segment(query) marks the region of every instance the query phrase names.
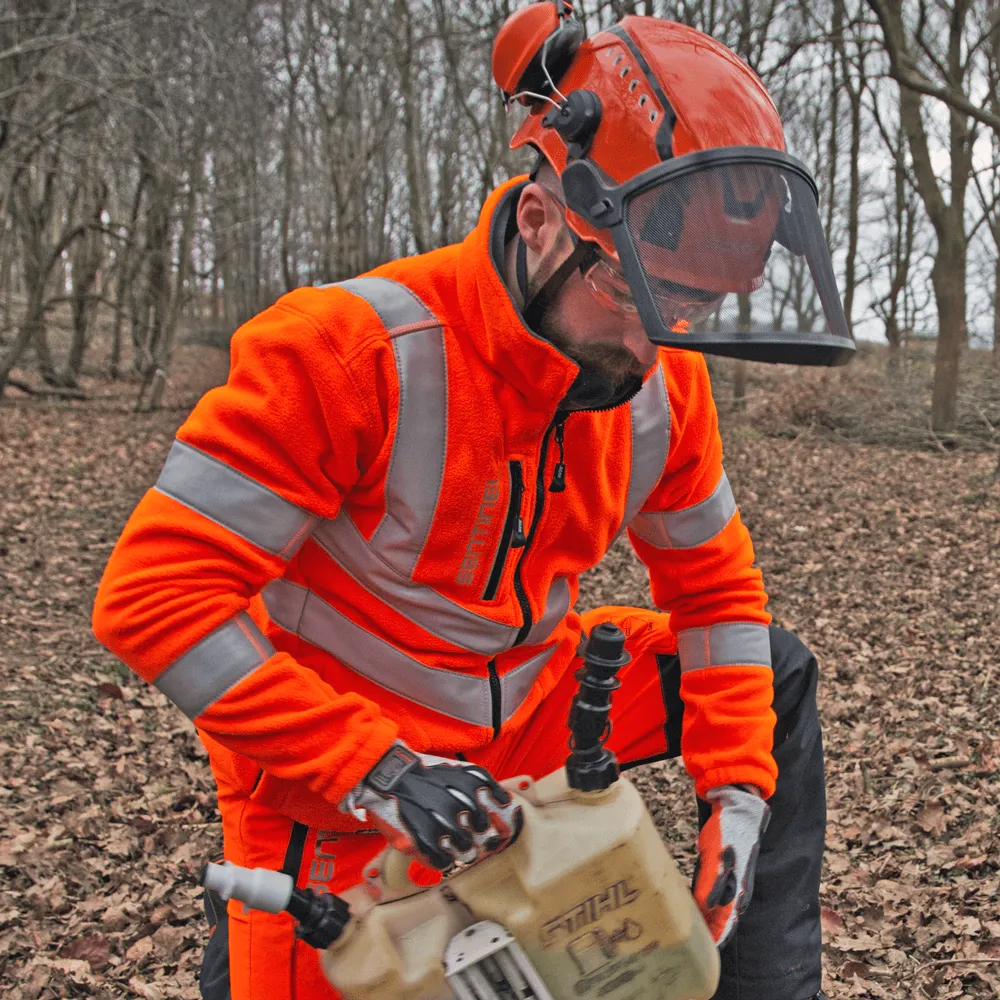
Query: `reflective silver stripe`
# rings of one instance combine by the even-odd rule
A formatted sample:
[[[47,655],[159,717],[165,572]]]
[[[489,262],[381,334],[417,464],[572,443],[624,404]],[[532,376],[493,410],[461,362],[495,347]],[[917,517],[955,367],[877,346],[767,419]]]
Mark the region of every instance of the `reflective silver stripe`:
[[[438,327],[440,323],[426,306],[407,286],[390,279],[367,276],[350,279],[320,288],[339,287],[365,300],[376,313],[390,335],[398,331],[404,331],[420,321],[429,321]]]
[[[561,577],[554,580],[551,585],[546,600],[546,605],[542,615],[533,625],[524,641],[524,645],[530,646],[542,643],[549,637],[568,612],[570,607],[570,590],[567,578]]]
[[[416,583],[404,576],[373,552],[346,513],[342,511],[335,520],[323,522],[312,537],[358,584],[435,636],[470,651],[490,656],[509,648],[516,637],[518,629],[479,615],[450,600],[427,585]]]
[[[447,372],[443,331],[439,321],[405,285],[383,278],[359,278],[340,283],[340,287],[366,300],[377,313],[393,339],[399,390],[399,407],[391,457],[385,484],[386,513],[370,540],[371,549],[405,576],[411,576],[429,534],[444,474],[447,418]]]
[[[501,719],[505,722],[515,713],[527,696],[542,670],[551,657],[556,647],[552,646],[531,658],[500,678],[501,696]]]
[[[313,532],[312,539],[352,577],[357,584],[434,636],[468,651],[494,657],[512,646],[520,630],[476,613],[451,600],[427,585],[416,583],[400,574],[373,552],[347,514],[342,510],[336,519],[324,522]],[[533,626],[525,642],[529,645],[541,643],[552,633],[569,609],[569,584],[564,578],[558,578],[550,587],[543,616]]]
[[[367,277],[342,282],[337,286],[368,301],[392,337],[396,361],[400,403],[385,490],[386,513],[368,542],[358,531],[346,511],[316,529],[313,538],[361,586],[435,636],[468,651],[491,657],[512,647],[519,629],[472,612],[427,586],[413,583],[412,575],[430,531],[442,484],[447,443],[447,371],[443,328],[434,315],[409,288],[390,279]],[[555,581],[546,597],[545,610],[525,640],[527,645],[539,644],[549,637],[569,609],[569,585],[565,579]]]
[[[439,327],[397,338],[393,342],[399,383],[399,410],[391,457],[384,488],[386,513],[369,544],[380,556],[407,576],[412,574],[428,536],[440,493],[445,464],[447,385],[443,332]]]
[[[678,649],[682,673],[708,667],[736,665],[756,665],[770,668],[772,664],[769,631],[768,626],[752,623],[733,622],[716,624],[707,628],[697,628],[681,631],[678,635]]]
[[[662,476],[668,456],[671,431],[669,401],[662,365],[658,365],[656,373],[645,382],[641,390],[630,402],[632,442],[630,478],[624,517],[619,534],[637,515]]]
[[[274,648],[247,613],[241,613],[217,628],[171,664],[155,681],[155,686],[183,711],[193,721],[237,684],[251,674],[275,653]]]
[[[290,559],[302,544],[319,518],[286,500],[273,491],[221,461],[179,440],[175,440],[154,488],[259,547],[284,559]]]
[[[654,546],[664,549],[686,549],[696,547],[713,539],[729,524],[737,509],[728,477],[724,473],[712,494],[701,502],[677,511],[639,513],[628,526],[640,537]]]
[[[261,592],[269,614],[275,623],[334,656],[346,667],[378,685],[435,711],[475,725],[491,726],[493,721],[489,679],[426,666],[354,623],[313,592],[286,580],[276,580]],[[522,702],[553,651],[549,649],[535,656],[501,680],[501,715],[508,719]]]

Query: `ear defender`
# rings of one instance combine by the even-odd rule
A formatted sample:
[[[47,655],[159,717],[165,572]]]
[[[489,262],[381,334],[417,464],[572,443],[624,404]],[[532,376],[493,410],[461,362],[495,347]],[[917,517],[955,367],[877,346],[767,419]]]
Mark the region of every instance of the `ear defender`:
[[[492,74],[508,106],[513,99],[529,105],[549,96],[569,67],[584,38],[584,27],[572,14],[572,7],[564,0],[545,0],[528,5],[512,14],[500,29],[494,43],[492,58]]]

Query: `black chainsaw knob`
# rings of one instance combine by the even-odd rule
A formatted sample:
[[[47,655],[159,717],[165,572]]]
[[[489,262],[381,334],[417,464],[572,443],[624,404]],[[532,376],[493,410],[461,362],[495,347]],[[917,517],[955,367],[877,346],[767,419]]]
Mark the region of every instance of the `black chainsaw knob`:
[[[610,730],[609,717],[612,693],[621,685],[616,673],[631,659],[625,648],[625,635],[617,626],[608,622],[595,626],[587,642],[582,665],[574,675],[581,684],[571,706],[569,718],[571,752],[566,762],[567,781],[570,787],[584,791],[594,791],[607,788],[619,778],[616,757],[604,745]]]

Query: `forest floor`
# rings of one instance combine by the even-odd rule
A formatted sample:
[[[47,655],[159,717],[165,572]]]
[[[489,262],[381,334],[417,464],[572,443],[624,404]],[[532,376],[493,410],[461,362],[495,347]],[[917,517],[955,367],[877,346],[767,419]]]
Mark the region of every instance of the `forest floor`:
[[[754,369],[744,410],[730,407],[732,365],[716,370],[728,475],[754,539],[776,622],[797,632],[821,658],[820,706],[827,756],[829,819],[822,897],[827,990],[832,998],[1000,997],[1000,482],[997,471],[1000,381],[981,360],[963,381],[962,435],[942,440],[926,427],[927,370],[907,363],[887,384],[884,355],[870,350],[856,365],[837,372]],[[201,393],[225,377],[226,355],[211,346],[180,347],[161,411],[133,413],[134,384],[85,379],[89,402],[47,401],[12,390],[0,408],[0,926],[0,990],[12,1000],[84,997],[197,998],[196,978],[205,935],[196,873],[221,846],[214,788],[201,745],[181,714],[111,657],[90,634],[90,608],[105,561],[132,507],[157,475],[177,427]],[[696,830],[690,781],[675,761],[633,771],[680,866],[689,874]],[[650,603],[644,574],[627,547],[619,546],[583,581],[581,605]]]

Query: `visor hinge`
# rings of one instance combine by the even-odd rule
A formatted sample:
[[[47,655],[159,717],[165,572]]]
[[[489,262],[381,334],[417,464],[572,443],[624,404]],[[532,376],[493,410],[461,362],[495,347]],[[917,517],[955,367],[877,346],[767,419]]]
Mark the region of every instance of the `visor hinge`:
[[[614,207],[610,199],[605,198],[589,207],[589,213],[592,218],[598,218],[613,211]]]

